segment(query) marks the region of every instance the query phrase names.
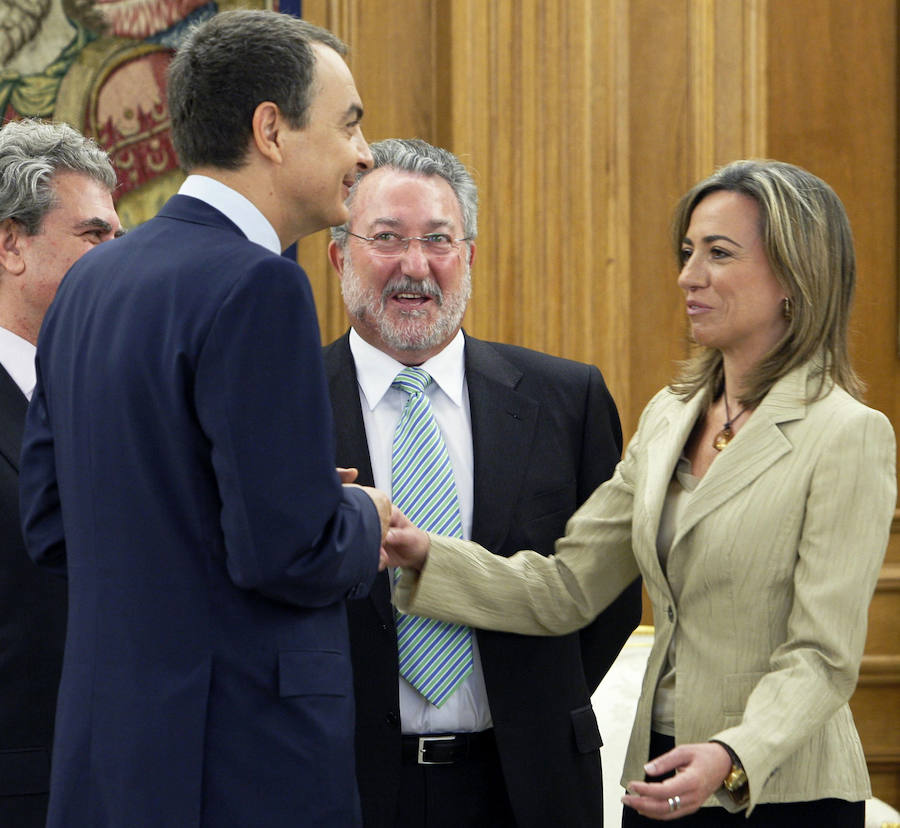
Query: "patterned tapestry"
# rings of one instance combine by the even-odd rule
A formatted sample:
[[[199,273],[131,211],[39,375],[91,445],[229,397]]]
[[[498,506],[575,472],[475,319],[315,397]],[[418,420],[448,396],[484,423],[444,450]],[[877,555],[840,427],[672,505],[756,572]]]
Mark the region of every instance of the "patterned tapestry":
[[[66,122],[95,139],[109,152],[120,178],[115,204],[125,227],[132,227],[151,217],[185,177],[178,167],[170,137],[165,88],[165,68],[188,27],[222,10],[233,8],[278,8],[277,0],[41,0],[0,0],[0,101],[4,119],[32,116]]]

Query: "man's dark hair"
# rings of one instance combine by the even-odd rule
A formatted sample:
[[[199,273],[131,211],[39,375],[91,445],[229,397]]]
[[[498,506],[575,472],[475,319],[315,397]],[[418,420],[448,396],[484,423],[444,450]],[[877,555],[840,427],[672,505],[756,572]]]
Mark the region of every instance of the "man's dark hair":
[[[296,129],[306,126],[315,77],[314,43],[322,43],[344,56],[347,51],[345,44],[326,30],[289,15],[266,11],[244,11],[222,12],[192,30],[172,60],[168,74],[168,104],[172,122],[172,139],[182,167],[187,171],[203,165],[234,170],[243,166],[252,134],[252,118],[257,106],[266,100],[275,103],[291,127]]]

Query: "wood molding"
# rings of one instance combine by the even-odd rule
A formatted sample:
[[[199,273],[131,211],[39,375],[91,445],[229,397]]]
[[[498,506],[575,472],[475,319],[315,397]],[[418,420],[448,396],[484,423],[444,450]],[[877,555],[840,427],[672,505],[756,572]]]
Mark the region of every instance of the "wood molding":
[[[900,685],[900,655],[864,655],[861,663],[857,686]]]
[[[866,755],[867,766],[870,772],[892,772],[896,773],[900,767],[900,751],[884,750],[874,750]]]
[[[604,246],[597,258],[597,263],[603,262],[603,285],[611,287],[624,281],[619,277],[631,271],[631,115],[630,108],[631,94],[630,77],[629,0],[613,0],[608,4],[610,20],[606,32],[606,63],[604,71],[607,90],[605,110],[602,114],[604,127],[607,159],[605,165],[610,174],[606,190]],[[622,290],[622,298],[625,304],[621,314],[608,316],[598,335],[596,362],[602,359],[601,368],[622,412],[623,402],[627,409],[629,398],[633,398],[631,348],[623,347],[631,338],[630,324],[632,303],[631,290]],[[599,355],[618,353],[619,357],[612,361]],[[630,434],[629,417],[624,417],[626,434]]]
[[[766,22],[767,0],[747,0],[739,4],[726,0],[696,0],[687,6],[688,25],[689,81],[689,166],[692,180],[699,180],[709,175],[715,167],[739,158],[762,157],[766,155],[766,96],[767,86],[766,63]]]
[[[877,584],[877,592],[900,591],[900,563],[885,563],[882,568]]]
[[[716,0],[696,0],[688,6],[689,91],[690,111],[688,132],[689,140],[689,166],[692,178],[699,180],[710,174],[715,163],[716,145],[716,85],[717,51]]]
[[[768,41],[767,28],[767,10],[768,0],[744,0],[744,26],[746,47],[744,64],[745,94],[744,141],[746,150],[745,157],[765,157],[767,153],[767,123],[768,119],[767,102],[768,79],[767,74]]]

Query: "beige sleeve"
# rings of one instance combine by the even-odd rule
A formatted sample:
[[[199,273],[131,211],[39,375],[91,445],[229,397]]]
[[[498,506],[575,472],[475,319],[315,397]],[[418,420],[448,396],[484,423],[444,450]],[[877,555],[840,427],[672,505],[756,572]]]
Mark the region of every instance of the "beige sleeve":
[[[509,558],[494,555],[476,543],[432,535],[428,560],[421,573],[404,569],[393,598],[400,611],[466,624],[473,627],[536,635],[558,635],[578,629],[591,622],[639,573],[631,547],[632,488],[629,474],[637,449],[637,436],[611,479],[598,488],[569,521],[563,538],[557,541],[555,555],[547,557],[526,549]]]

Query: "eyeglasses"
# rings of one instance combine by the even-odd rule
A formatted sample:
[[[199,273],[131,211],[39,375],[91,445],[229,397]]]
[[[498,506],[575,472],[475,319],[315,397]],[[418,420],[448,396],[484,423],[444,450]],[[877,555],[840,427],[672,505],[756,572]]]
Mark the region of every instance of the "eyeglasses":
[[[367,237],[348,231],[349,235],[368,243],[374,255],[387,257],[399,255],[407,251],[411,241],[418,241],[426,255],[445,256],[457,250],[460,243],[471,241],[469,237],[455,239],[444,233],[432,233],[422,237],[402,237],[396,233],[388,231],[377,232],[373,237]]]

